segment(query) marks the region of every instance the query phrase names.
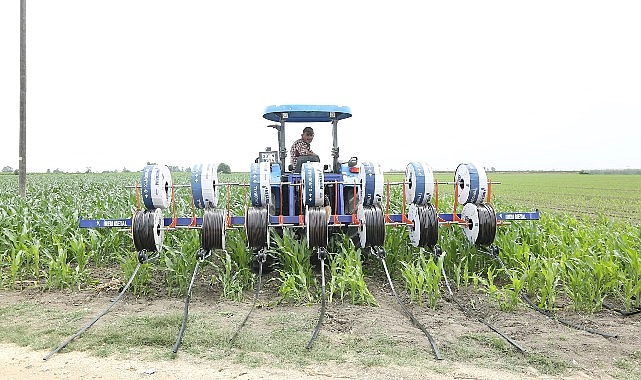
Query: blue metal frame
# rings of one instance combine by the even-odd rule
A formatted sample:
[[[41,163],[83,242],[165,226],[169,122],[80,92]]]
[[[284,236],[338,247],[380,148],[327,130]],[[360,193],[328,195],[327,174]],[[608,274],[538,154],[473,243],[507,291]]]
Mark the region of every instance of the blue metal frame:
[[[80,218],[79,223],[79,228],[111,228],[115,227],[124,228],[131,227],[132,223],[132,218],[110,219],[86,219]],[[497,221],[511,222],[509,221],[540,220],[540,212],[538,209],[532,212],[512,212],[496,213]],[[299,224],[299,215],[283,216],[283,224],[295,225]],[[176,219],[176,226],[184,227],[192,225],[192,218],[181,217]],[[243,226],[245,223],[245,216],[231,216],[231,224],[235,226]],[[352,224],[352,214],[349,215],[338,215],[338,219],[339,225]],[[453,218],[452,213],[443,213],[439,215],[443,223],[453,223]],[[403,223],[403,214],[389,214],[388,216],[393,223]],[[269,216],[269,225],[279,225],[279,216]],[[173,218],[165,217],[163,225],[168,226],[173,222]],[[196,218],[196,226],[202,226],[202,218]],[[331,227],[334,223],[334,218],[331,218],[329,226]],[[460,218],[462,214],[456,214]]]

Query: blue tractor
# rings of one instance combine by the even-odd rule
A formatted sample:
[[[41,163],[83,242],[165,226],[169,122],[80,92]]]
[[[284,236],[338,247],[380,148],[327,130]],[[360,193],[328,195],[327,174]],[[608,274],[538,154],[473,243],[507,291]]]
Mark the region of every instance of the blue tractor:
[[[269,205],[269,215],[274,216],[281,216],[279,224],[299,223],[304,212],[305,206],[325,206],[332,224],[349,224],[353,222],[352,215],[356,210],[358,191],[357,186],[360,181],[360,169],[357,156],[345,161],[339,161],[338,130],[338,122],[352,116],[349,107],[330,105],[280,105],[266,107],[263,117],[278,124],[268,125],[278,131],[278,151],[273,151],[269,148],[260,152],[250,171],[250,190],[252,206],[257,207]],[[285,142],[286,131],[288,123],[330,123],[332,134],[332,165],[321,165],[318,161],[318,157],[302,156],[298,159],[296,167],[287,164],[288,148]],[[323,184],[322,188],[314,189],[314,179]],[[307,197],[301,197],[301,192],[305,193]],[[269,189],[266,188],[269,180]]]

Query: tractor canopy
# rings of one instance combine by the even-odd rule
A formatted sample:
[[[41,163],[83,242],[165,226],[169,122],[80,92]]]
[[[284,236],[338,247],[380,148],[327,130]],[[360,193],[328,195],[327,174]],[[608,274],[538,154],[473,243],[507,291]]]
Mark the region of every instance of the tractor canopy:
[[[265,119],[276,122],[328,122],[340,120],[348,118],[352,116],[350,108],[346,106],[326,105],[301,105],[296,104],[292,105],[275,105],[267,106],[263,115]]]

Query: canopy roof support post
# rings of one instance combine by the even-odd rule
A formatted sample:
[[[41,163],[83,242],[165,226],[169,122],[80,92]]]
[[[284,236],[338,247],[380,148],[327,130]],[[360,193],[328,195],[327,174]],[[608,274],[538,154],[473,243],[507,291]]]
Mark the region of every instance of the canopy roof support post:
[[[333,171],[335,172],[339,172],[340,170],[338,163],[339,151],[338,143],[337,130],[337,125],[338,121],[335,117],[332,120],[332,129],[333,147],[332,151],[333,161]]]
[[[285,165],[287,154],[287,148],[285,144],[285,123],[284,119],[280,119],[280,126],[276,129],[278,129],[278,134],[279,154],[282,173],[286,171],[286,167]]]

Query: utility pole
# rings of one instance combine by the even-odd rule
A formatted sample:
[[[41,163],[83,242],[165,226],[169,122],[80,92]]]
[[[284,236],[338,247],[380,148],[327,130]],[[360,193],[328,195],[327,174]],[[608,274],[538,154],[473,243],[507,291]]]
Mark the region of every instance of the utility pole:
[[[26,196],[26,0],[21,0],[20,3],[21,8],[20,9],[20,121],[19,144],[19,192],[22,197]]]

